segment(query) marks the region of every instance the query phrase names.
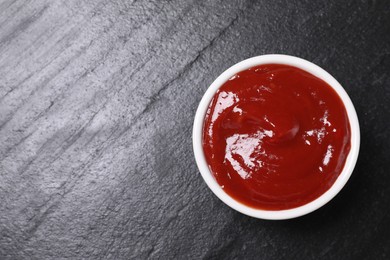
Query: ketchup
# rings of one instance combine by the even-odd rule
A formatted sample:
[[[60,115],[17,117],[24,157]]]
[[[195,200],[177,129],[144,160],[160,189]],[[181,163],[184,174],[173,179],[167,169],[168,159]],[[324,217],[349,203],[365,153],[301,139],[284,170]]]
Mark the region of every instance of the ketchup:
[[[351,145],[350,126],[346,110],[338,94],[324,81],[307,72],[295,67],[278,64],[269,64],[254,67],[240,72],[223,84],[215,94],[208,108],[203,127],[203,148],[207,163],[216,180],[225,192],[238,201],[252,208],[267,210],[282,210],[294,208],[308,203],[319,197],[331,187],[343,169]]]

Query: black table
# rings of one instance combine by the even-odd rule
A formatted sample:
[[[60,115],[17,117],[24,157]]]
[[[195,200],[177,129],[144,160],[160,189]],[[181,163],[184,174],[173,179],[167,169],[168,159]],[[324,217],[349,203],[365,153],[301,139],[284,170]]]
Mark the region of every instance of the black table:
[[[0,259],[147,259],[369,259],[390,259],[390,115],[390,5],[388,1],[94,1],[54,1],[2,0],[0,4]],[[201,178],[193,158],[191,137],[193,118],[199,101],[210,83],[225,69],[246,58],[267,53],[281,53],[302,57],[319,65],[336,77],[346,89],[355,105],[360,121],[362,139],[360,156],[352,178],[337,197],[321,209],[304,217],[287,221],[262,221],[245,216],[232,210],[215,197]]]

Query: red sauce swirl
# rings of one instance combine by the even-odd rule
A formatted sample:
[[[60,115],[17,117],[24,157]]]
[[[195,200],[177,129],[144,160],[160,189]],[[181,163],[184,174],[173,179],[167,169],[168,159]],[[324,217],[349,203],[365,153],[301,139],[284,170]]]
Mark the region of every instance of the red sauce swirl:
[[[306,204],[322,195],[333,185],[343,168],[350,149],[350,126],[346,110],[340,97],[327,83],[307,72],[295,67],[278,64],[269,64],[254,67],[240,72],[223,84],[214,96],[208,108],[203,127],[203,147],[207,163],[217,181],[226,193],[238,201],[253,208],[268,210],[281,210],[293,208]]]

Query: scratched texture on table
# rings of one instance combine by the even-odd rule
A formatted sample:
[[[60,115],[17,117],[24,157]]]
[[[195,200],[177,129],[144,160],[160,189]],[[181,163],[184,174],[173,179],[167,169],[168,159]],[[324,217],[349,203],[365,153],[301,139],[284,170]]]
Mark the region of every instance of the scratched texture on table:
[[[390,253],[390,85],[390,5],[388,1],[159,1],[108,1],[76,0],[58,1],[0,0],[0,259],[7,259],[234,259],[390,259]],[[295,220],[275,222],[252,219],[230,209],[216,198],[201,179],[193,158],[191,139],[193,117],[199,101],[209,84],[224,70],[235,63],[249,57],[267,53],[282,53],[303,57],[320,65],[336,77],[347,90],[356,107],[360,121],[362,136],[361,154],[353,177],[342,192],[329,204],[312,214]]]

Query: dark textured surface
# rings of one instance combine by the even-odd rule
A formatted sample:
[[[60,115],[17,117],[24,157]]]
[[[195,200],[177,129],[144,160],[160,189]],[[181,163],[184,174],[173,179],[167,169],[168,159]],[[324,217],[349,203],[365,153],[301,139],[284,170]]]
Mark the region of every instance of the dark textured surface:
[[[390,259],[390,253],[390,115],[390,5],[388,1],[178,1],[57,1],[1,0],[0,5],[0,259],[126,259],[130,258],[193,259],[203,258],[238,259]],[[252,219],[230,209],[214,196],[200,177],[192,155],[191,130],[195,109],[208,85],[226,68],[246,58],[267,53],[283,53],[303,57],[320,65],[336,77],[346,89],[355,105],[360,119],[362,139],[360,158],[352,178],[343,191],[329,204],[310,215],[294,220],[274,222]]]

